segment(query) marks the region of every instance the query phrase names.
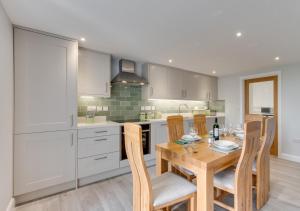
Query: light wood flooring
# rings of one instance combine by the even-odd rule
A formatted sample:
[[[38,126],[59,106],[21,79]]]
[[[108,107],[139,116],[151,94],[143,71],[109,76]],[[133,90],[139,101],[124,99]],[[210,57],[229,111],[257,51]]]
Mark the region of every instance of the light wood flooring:
[[[74,190],[46,198],[17,207],[16,211],[132,211],[132,182],[131,175],[127,174],[90,185]],[[300,211],[300,164],[275,158],[272,158],[271,165],[271,190],[270,199],[265,207],[262,208],[263,211]],[[185,211],[185,206],[184,204],[172,210],[176,211]],[[151,176],[154,176],[154,169],[152,166],[149,170]],[[215,210],[224,210],[218,207],[215,207]],[[228,202],[232,202],[232,198],[228,198]]]

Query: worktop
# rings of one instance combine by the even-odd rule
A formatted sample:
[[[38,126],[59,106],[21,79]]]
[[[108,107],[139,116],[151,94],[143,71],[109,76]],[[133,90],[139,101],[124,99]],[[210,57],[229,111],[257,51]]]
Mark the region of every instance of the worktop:
[[[121,126],[125,124],[123,123],[119,123],[111,121],[100,121],[102,122],[90,123],[78,123],[77,127],[79,128],[77,129],[82,129],[87,128],[85,129],[92,128],[102,127],[113,126]],[[166,118],[162,118],[160,119],[153,119],[137,122],[135,123],[142,124],[161,122],[166,122]],[[226,117],[223,115],[218,115],[216,116],[206,116],[207,119],[222,118]],[[184,116],[184,120],[186,121],[193,120],[193,116]]]

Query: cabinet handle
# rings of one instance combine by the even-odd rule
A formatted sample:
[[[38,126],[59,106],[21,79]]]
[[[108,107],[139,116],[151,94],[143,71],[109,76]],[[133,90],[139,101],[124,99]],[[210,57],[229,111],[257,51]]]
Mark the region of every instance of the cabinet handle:
[[[162,126],[167,126],[167,124],[165,123],[163,124],[160,125]]]
[[[71,120],[71,127],[75,126],[74,125],[74,115],[73,114],[70,116]]]
[[[102,141],[107,141],[107,139],[95,139],[97,140],[93,140],[97,142]]]
[[[95,133],[106,133],[108,131],[95,131]]]
[[[151,88],[150,86],[150,96],[153,96],[154,91],[152,86]]]
[[[108,93],[108,85],[109,85],[107,81],[106,83],[106,93]]]
[[[74,135],[75,134],[71,133],[71,146],[75,145],[74,144]]]
[[[185,90],[185,97],[187,97],[187,90]]]
[[[95,161],[100,160],[107,159],[107,156],[103,156],[103,157],[96,158],[94,159]]]

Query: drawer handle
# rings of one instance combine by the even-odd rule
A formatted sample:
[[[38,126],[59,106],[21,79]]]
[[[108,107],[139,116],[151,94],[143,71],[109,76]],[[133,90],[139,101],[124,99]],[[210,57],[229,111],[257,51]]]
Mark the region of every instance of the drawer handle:
[[[100,160],[107,159],[107,156],[105,156],[103,157],[96,158],[94,159],[95,161]]]
[[[161,124],[161,126],[167,126],[167,124]]]
[[[107,139],[95,139],[97,140],[93,140],[97,142],[102,141],[107,141]]]
[[[95,133],[106,133],[108,131],[95,131]]]

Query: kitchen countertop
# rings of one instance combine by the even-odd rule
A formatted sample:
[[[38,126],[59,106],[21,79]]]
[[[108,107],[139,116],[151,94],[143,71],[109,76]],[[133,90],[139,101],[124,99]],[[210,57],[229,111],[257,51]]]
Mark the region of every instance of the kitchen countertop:
[[[103,122],[87,123],[78,123],[77,126],[78,129],[82,129],[95,128],[100,127],[115,126],[120,126],[120,124],[112,121],[101,121]]]
[[[125,124],[123,123],[119,123],[111,121],[100,121],[102,122],[88,123],[78,123],[77,127],[79,128],[77,129],[85,129],[101,127],[114,126],[121,126]],[[159,122],[166,122],[166,118],[161,118],[163,119],[153,119],[141,122],[137,122],[140,124],[143,124]],[[220,115],[216,116],[206,116],[206,118],[219,118],[226,117],[223,115]],[[193,116],[186,116],[185,115],[184,120],[188,121],[193,119]]]

